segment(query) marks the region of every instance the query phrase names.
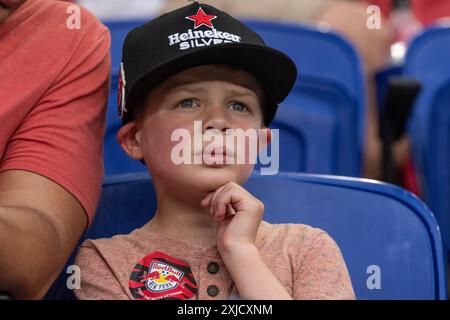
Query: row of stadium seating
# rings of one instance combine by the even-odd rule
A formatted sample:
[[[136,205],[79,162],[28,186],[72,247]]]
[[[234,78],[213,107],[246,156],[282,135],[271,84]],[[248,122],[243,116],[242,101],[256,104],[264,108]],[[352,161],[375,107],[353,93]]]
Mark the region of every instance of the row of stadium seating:
[[[365,181],[361,179],[290,173],[281,173],[273,176],[253,175],[244,187],[260,199],[264,199],[265,209],[265,220],[274,223],[303,223],[326,230],[340,247],[350,274],[357,299],[446,299],[445,267],[439,230],[435,218],[417,197],[398,187],[388,184]],[[88,238],[93,239],[128,233],[146,223],[152,216],[156,209],[156,196],[150,177],[145,173],[132,174],[108,177],[104,182],[100,204],[92,226],[82,240]],[[64,270],[47,295],[47,299],[69,299],[74,297],[73,292],[67,289],[66,282],[68,275]],[[73,264],[74,254],[67,264]]]

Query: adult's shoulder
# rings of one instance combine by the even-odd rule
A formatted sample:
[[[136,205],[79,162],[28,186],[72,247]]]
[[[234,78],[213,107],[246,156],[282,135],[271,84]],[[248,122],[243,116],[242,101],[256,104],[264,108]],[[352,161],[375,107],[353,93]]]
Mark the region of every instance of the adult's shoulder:
[[[50,0],[35,0],[25,2],[13,15],[6,20],[7,37],[12,41],[19,38],[24,42],[22,46],[15,49],[20,49],[29,50],[29,46],[33,45],[34,57],[40,59],[45,58],[39,55],[47,52],[46,59],[58,58],[53,61],[58,61],[65,57],[71,57],[70,53],[76,51],[80,46],[82,50],[100,40],[109,44],[109,35],[108,28],[101,21],[85,8],[71,2]],[[51,52],[54,52],[58,56],[53,56]]]
[[[92,31],[97,31],[100,33],[105,32],[107,29],[99,19],[87,9],[77,4],[65,1],[45,0],[37,0],[41,1],[41,5],[37,13],[47,15],[48,18],[45,23],[53,25],[58,30],[65,29],[69,31],[76,31],[80,34],[90,36]],[[77,33],[73,32],[74,37]]]

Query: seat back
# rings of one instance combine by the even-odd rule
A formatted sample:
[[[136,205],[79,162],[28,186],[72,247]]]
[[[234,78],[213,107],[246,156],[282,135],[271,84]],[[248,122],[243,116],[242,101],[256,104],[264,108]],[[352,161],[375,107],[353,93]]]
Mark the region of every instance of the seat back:
[[[448,101],[450,86],[450,27],[439,27],[435,26],[427,29],[413,40],[408,51],[404,71],[406,75],[420,81],[422,85],[422,89],[416,101],[409,125],[409,129],[413,150],[414,159],[422,191],[427,202],[435,214],[441,227],[445,249],[450,249],[450,200],[449,196],[450,184],[450,172],[449,168],[450,154],[449,138],[450,122],[450,105]]]

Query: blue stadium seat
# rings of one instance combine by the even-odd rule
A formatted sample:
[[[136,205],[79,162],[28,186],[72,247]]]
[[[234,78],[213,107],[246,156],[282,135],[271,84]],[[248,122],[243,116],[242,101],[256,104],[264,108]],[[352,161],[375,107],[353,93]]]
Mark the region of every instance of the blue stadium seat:
[[[111,51],[112,69],[118,71],[120,66],[122,55],[122,46],[126,36],[132,29],[147,22],[147,20],[131,20],[127,21],[106,21],[102,22],[108,27],[111,35]]]
[[[445,249],[450,250],[450,170],[449,166],[450,162],[450,99],[450,27],[441,27],[435,26],[427,29],[413,40],[407,54],[404,71],[406,75],[422,82],[422,90],[417,99],[409,126],[409,132],[412,142],[414,159],[421,187],[426,201],[435,214],[441,228]]]
[[[117,100],[118,79],[117,70],[113,70],[111,81],[111,88],[110,92],[106,120],[106,126],[105,131],[103,156],[105,173],[107,175],[111,175],[135,172],[146,172],[146,167],[141,163],[128,157],[124,151],[121,148],[116,137],[117,133],[121,126],[121,121],[118,115]]]
[[[245,22],[262,36],[268,44],[289,54],[297,64],[299,71],[299,78],[292,92],[280,109],[271,127],[280,129],[280,170],[285,171],[360,176],[361,170],[362,147],[364,138],[364,82],[359,59],[354,49],[339,35],[310,27],[263,21],[245,20]],[[106,23],[112,34],[112,53],[113,67],[112,90],[110,98],[105,141],[105,174],[114,174],[146,170],[143,166],[127,158],[116,142],[115,134],[120,125],[116,110],[117,74],[120,63],[122,42],[127,32],[132,28],[142,23],[143,21]]]
[[[339,34],[304,25],[298,25],[266,21],[244,20],[247,25],[260,34],[267,44],[288,54],[295,62],[299,71],[298,81],[293,91],[279,110],[272,127],[294,127],[298,136],[303,136],[300,142],[301,148],[292,143],[280,145],[280,149],[294,150],[303,155],[302,161],[296,161],[295,157],[285,156],[280,151],[280,167],[282,171],[290,171],[355,176],[361,176],[361,164],[365,125],[365,104],[364,80],[360,59],[353,47]],[[281,130],[280,135],[285,133]],[[285,111],[289,116],[284,115]]]
[[[274,223],[302,223],[318,227],[328,232],[335,240],[341,249],[350,273],[357,298],[362,299],[446,299],[443,251],[439,229],[433,215],[419,199],[403,189],[395,186],[361,179],[289,173],[283,173],[275,176],[265,176],[253,175],[246,184],[246,188],[265,203],[265,220]],[[154,189],[148,174],[131,174],[107,178],[103,186],[101,201],[95,220],[86,235],[87,238],[109,237],[118,234],[128,233],[148,221],[156,210]],[[66,274],[62,273],[60,278],[47,295],[48,299],[73,297],[73,293],[64,287]],[[369,289],[367,284],[373,266],[380,268],[380,289]],[[74,263],[72,258],[68,264]]]
[[[107,175],[120,174],[131,172],[143,172],[147,170],[140,162],[130,159],[119,146],[116,137],[117,132],[122,125],[118,116],[117,103],[118,73],[122,55],[122,44],[128,32],[132,29],[146,22],[142,20],[133,20],[131,21],[124,21],[104,22],[111,34],[111,57],[112,61],[111,84],[111,88],[108,103],[106,122],[106,128],[104,142],[104,162],[105,172]]]

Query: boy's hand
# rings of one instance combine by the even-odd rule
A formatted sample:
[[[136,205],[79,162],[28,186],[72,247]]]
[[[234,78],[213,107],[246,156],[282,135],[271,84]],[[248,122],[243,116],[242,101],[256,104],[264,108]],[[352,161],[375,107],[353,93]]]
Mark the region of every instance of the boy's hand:
[[[220,254],[224,255],[232,253],[239,249],[243,249],[254,246],[258,229],[261,221],[264,210],[264,204],[253,196],[241,186],[233,182],[228,182],[204,198],[201,202],[202,207],[209,207],[212,218],[218,221],[217,236],[217,244]]]
[[[293,299],[286,289],[267,266],[260,255],[255,243],[257,233],[264,210],[264,204],[239,185],[233,182],[229,182],[206,196],[201,202],[202,207],[209,207],[212,217],[218,222],[217,233],[217,247],[228,271],[231,276],[242,299]],[[244,272],[250,265],[252,269],[251,274]]]

